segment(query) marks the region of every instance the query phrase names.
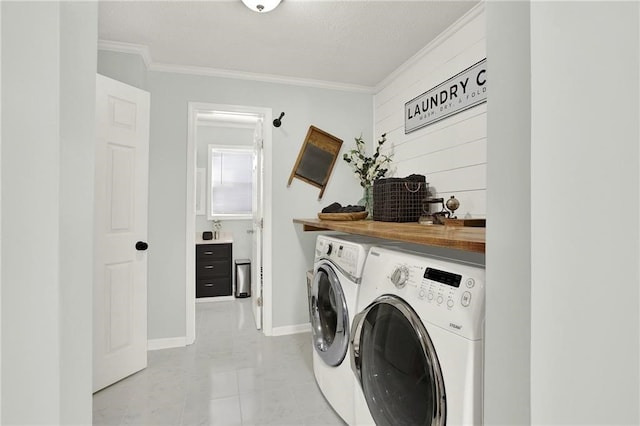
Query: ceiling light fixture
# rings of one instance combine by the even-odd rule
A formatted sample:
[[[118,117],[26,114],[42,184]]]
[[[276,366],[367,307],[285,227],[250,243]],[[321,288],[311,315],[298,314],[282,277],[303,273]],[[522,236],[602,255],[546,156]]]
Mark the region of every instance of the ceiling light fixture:
[[[242,0],[243,3],[250,9],[255,12],[261,13],[265,13],[270,11],[276,8],[282,0]]]

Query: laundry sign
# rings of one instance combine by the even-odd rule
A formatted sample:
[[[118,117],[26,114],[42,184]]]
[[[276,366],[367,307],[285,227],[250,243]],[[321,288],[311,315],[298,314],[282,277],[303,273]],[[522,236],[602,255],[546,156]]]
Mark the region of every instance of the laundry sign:
[[[405,134],[409,133],[485,102],[487,97],[486,58],[406,103],[405,108]]]

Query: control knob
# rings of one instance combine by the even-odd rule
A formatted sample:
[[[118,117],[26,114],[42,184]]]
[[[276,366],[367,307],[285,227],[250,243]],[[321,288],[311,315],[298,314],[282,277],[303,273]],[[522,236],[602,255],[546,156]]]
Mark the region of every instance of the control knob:
[[[408,281],[409,276],[409,272],[406,266],[400,266],[395,269],[390,278],[392,282],[398,289],[402,289],[406,284],[407,279]]]
[[[325,254],[328,255],[330,255],[333,249],[333,247],[332,243],[328,243],[326,246],[325,250]]]

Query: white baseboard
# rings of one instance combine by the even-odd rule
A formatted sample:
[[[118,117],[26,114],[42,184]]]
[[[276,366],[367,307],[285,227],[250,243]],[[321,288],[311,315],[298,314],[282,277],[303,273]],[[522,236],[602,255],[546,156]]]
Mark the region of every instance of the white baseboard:
[[[215,297],[206,297],[196,298],[196,303],[219,302],[224,301],[230,301],[235,300],[235,296],[217,296]]]
[[[173,348],[182,347],[186,346],[186,337],[174,337],[172,338],[168,338],[154,339],[148,340],[147,345],[147,351],[156,350]]]
[[[306,323],[302,324],[294,325],[291,326],[273,327],[270,336],[281,336],[295,334],[303,333],[311,331],[311,327],[310,323]]]

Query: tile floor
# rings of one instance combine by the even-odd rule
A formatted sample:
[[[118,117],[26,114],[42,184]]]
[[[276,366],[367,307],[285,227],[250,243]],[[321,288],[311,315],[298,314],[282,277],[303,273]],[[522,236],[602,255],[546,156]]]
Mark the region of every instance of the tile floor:
[[[250,299],[197,304],[197,339],[195,344],[184,348],[149,351],[147,368],[95,394],[93,398],[94,425],[339,425],[345,425],[324,399],[314,380],[312,365],[312,351],[309,333],[277,337],[266,337],[255,329]]]

